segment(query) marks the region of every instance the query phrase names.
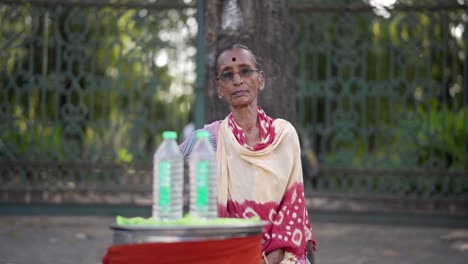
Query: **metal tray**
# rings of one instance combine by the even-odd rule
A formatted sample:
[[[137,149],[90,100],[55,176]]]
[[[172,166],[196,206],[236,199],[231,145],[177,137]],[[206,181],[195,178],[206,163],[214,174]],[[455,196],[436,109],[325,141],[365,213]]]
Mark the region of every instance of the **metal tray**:
[[[268,223],[265,221],[264,221],[254,223],[250,222],[230,224],[201,225],[165,226],[140,226],[118,225],[111,225],[110,227],[114,232],[113,241],[114,245],[156,242],[170,242],[193,241],[198,241],[218,239],[225,239],[242,237],[246,237],[263,233],[263,227]]]

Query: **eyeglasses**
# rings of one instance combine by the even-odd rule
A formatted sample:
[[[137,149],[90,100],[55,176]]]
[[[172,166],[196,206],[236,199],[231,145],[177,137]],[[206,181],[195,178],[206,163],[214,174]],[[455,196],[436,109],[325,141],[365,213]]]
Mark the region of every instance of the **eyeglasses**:
[[[254,72],[259,72],[262,70],[258,69],[252,69],[248,67],[243,67],[237,72],[241,78],[247,78],[251,76]],[[215,79],[219,80],[223,80],[224,81],[229,82],[233,81],[234,77],[234,76],[236,72],[230,71],[224,71]]]

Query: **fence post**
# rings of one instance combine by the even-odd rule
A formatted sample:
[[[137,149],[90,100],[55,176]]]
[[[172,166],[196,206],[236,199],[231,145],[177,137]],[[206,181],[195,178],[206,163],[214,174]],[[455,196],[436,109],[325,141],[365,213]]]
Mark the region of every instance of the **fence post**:
[[[196,47],[197,51],[196,56],[196,71],[197,75],[195,91],[195,99],[194,120],[196,128],[201,128],[205,122],[205,100],[204,95],[205,83],[205,79],[204,46],[204,0],[197,0],[197,10],[196,19],[197,17],[198,30],[196,40]]]

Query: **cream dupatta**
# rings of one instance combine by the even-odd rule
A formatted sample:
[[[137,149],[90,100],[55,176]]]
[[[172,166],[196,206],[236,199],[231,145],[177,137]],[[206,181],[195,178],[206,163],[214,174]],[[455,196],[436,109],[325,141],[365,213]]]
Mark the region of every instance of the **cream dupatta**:
[[[302,171],[299,140],[295,129],[288,121],[281,119],[274,119],[273,124],[276,135],[275,140],[268,146],[263,149],[255,151],[247,149],[239,144],[229,127],[225,118],[218,128],[217,143],[218,202],[221,216],[249,218],[256,216],[273,224],[266,231],[264,235],[264,251],[269,252],[278,248],[286,248],[285,256],[282,263],[296,263],[296,256],[304,257],[305,255],[307,241],[313,239],[304,198]]]

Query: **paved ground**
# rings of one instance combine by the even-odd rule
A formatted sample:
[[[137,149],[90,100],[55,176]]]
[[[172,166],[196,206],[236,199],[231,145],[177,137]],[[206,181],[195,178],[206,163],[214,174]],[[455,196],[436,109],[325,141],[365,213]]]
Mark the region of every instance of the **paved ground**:
[[[468,263],[468,229],[460,228],[371,224],[341,223],[326,221],[316,221],[313,225],[315,235],[319,245],[319,250],[316,255],[316,264],[338,264],[342,263],[365,264],[369,263],[388,264],[392,263],[411,264],[427,264],[436,263],[457,264]],[[41,216],[0,216],[0,264],[92,264],[101,263],[101,258],[105,253],[107,248],[112,242],[112,233],[108,226],[113,223],[113,218],[107,217],[63,217]]]

